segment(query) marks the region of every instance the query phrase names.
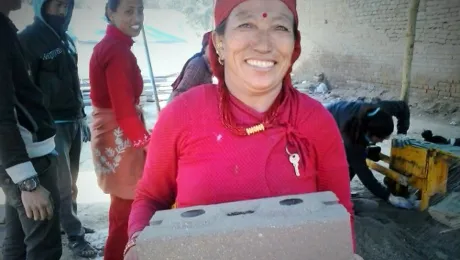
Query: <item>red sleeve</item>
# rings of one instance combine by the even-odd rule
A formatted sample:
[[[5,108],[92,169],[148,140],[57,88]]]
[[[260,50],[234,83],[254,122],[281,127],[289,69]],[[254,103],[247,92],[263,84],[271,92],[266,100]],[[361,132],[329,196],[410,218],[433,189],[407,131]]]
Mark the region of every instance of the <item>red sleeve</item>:
[[[131,54],[123,48],[118,48],[113,50],[105,71],[106,75],[106,79],[112,107],[114,111],[117,122],[119,124],[122,131],[135,147],[143,148],[148,144],[150,138],[144,124],[141,120],[137,110],[135,100],[136,100],[133,83],[136,82],[133,69],[128,61],[132,59]]]
[[[353,248],[355,249],[354,217],[353,206],[351,199],[351,195],[349,171],[345,150],[341,135],[336,123],[331,114],[325,109],[321,108],[317,110],[325,110],[323,111],[315,111],[316,116],[317,128],[322,130],[316,131],[317,137],[316,153],[318,154],[317,160],[318,170],[317,185],[319,191],[331,191],[335,193],[338,198],[340,203],[346,208],[350,215],[350,221],[352,234]]]
[[[135,232],[143,230],[148,225],[151,218],[157,210],[161,210],[170,209],[175,202],[176,194],[176,182],[178,155],[183,142],[187,127],[190,121],[190,117],[184,99],[180,96],[162,110],[152,132],[149,148],[142,178],[137,185],[135,198],[132,207],[129,220],[128,233],[130,238]]]

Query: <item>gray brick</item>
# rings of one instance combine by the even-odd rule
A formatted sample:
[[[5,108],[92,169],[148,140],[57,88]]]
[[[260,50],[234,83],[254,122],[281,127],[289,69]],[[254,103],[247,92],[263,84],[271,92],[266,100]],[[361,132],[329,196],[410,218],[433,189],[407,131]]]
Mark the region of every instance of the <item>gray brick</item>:
[[[336,196],[331,192],[316,193],[236,202],[214,205],[160,211],[155,214],[151,221],[151,225],[142,232],[137,241],[140,259],[197,260],[231,260],[235,259],[253,260],[257,259],[272,260],[286,259],[293,260],[318,259],[351,260],[353,255],[351,238],[350,217],[344,207],[338,203]],[[294,205],[282,205],[281,201],[294,202],[300,202]],[[184,214],[204,213],[195,217],[184,217]]]

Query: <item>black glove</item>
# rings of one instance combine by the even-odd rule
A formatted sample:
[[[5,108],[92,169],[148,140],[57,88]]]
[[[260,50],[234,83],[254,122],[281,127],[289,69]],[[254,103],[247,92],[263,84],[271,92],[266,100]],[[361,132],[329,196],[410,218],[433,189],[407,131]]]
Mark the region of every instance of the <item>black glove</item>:
[[[367,158],[373,161],[377,162],[381,160],[380,158],[381,148],[382,147],[376,146],[371,146],[367,147]]]

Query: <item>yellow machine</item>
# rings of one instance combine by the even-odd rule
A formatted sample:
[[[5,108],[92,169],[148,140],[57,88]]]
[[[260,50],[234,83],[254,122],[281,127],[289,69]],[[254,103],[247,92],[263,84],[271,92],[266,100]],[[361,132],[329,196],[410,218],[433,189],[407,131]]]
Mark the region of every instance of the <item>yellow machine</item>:
[[[454,163],[460,162],[460,147],[455,147],[447,145],[438,145],[417,140],[411,140],[409,144],[403,147],[398,147],[392,146],[390,156],[381,154],[381,160],[389,165],[384,165],[380,162],[375,162],[368,159],[367,163],[370,168],[386,176],[395,182],[396,186],[396,190],[403,191],[410,187],[417,189],[421,197],[419,210],[423,211],[429,207],[431,197],[437,194],[445,194],[447,191],[447,186],[449,174],[460,174],[458,171],[449,171],[449,167]]]

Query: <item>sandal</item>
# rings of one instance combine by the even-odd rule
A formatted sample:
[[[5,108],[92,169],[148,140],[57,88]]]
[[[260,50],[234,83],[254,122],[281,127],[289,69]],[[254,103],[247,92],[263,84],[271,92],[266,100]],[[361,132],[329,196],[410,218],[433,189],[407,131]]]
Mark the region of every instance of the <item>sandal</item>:
[[[95,233],[95,230],[87,227],[83,227],[85,235],[86,234],[91,234]]]
[[[85,235],[86,234],[91,234],[95,233],[95,230],[87,227],[83,227]],[[61,235],[64,235],[65,233],[65,232],[61,227]]]
[[[94,248],[91,244],[84,239],[83,238],[79,238],[79,239],[69,241],[68,247],[72,252],[74,255],[83,258],[94,258],[98,256],[98,250]]]

